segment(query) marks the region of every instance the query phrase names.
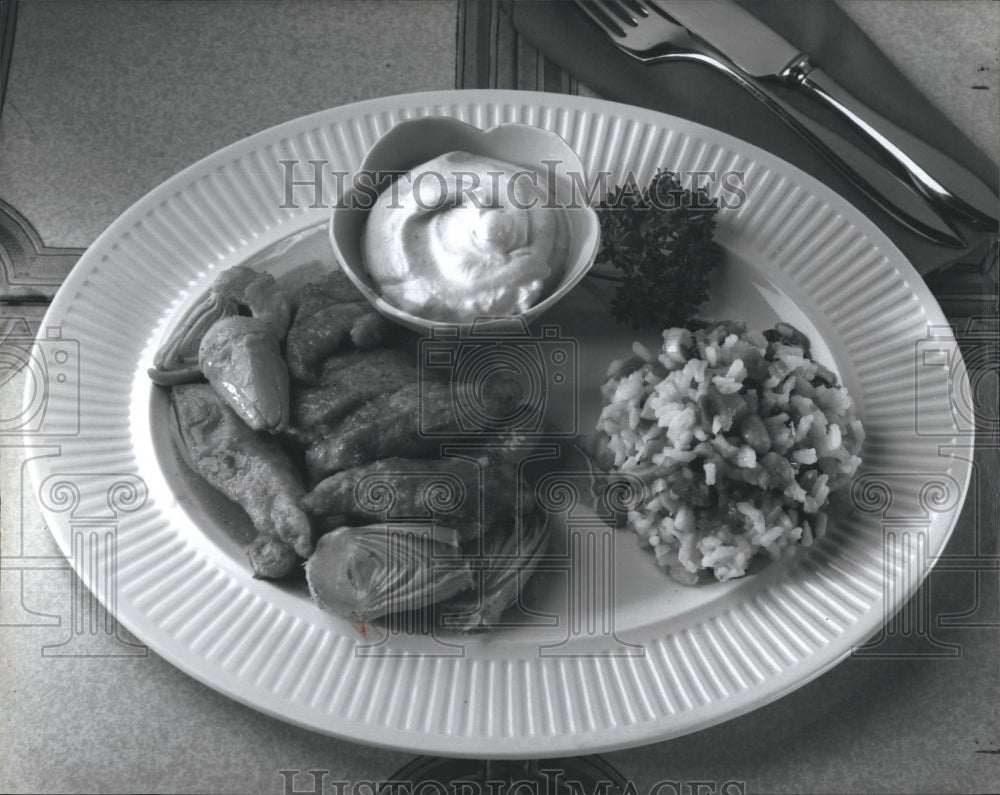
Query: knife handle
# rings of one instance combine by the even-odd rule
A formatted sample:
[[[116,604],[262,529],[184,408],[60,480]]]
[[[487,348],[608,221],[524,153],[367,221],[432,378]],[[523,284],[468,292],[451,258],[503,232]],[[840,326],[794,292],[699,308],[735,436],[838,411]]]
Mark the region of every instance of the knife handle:
[[[966,245],[965,240],[926,203],[922,195],[901,189],[909,184],[901,182],[898,178],[852,144],[808,117],[798,115],[793,109],[785,108],[786,112],[793,115],[793,120],[801,135],[845,176],[851,180],[861,191],[904,224],[943,245],[959,248]]]
[[[1000,199],[978,176],[940,151],[887,119],[858,100],[843,89],[821,69],[813,67],[805,56],[785,70],[785,77],[832,108],[849,121],[880,151],[901,167],[912,183],[931,200],[962,215],[971,222],[995,228],[1000,218]]]

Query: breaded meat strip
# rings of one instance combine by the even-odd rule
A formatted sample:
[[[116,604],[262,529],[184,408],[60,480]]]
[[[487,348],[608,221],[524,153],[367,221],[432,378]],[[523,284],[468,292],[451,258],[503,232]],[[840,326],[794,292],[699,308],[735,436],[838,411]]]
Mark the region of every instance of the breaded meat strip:
[[[408,384],[416,383],[418,377],[416,363],[412,358],[397,350],[383,348],[365,352],[353,351],[335,354],[323,363],[319,386],[301,388],[296,391],[292,404],[292,424],[296,437],[303,440],[313,440],[323,437],[325,428],[339,421],[350,412],[379,395],[393,392]]]
[[[207,383],[177,385],[172,391],[172,403],[181,440],[185,447],[188,460],[209,483],[244,509],[260,536],[248,549],[255,576],[273,578],[285,576],[293,569],[299,558],[306,558],[314,551],[310,519],[298,504],[304,493],[303,486],[290,459],[273,436],[250,429]]]
[[[325,437],[312,443],[306,450],[306,466],[315,482],[333,473],[389,457],[419,458],[438,455],[442,443],[477,440],[483,437],[474,423],[464,426],[460,416],[462,406],[475,406],[484,417],[513,417],[522,400],[522,388],[515,379],[494,378],[487,391],[476,391],[464,382],[455,386],[444,382],[430,381],[407,385],[392,393],[380,395],[349,414],[330,428]]]
[[[511,527],[516,516],[528,513],[534,504],[533,495],[525,483],[519,483],[514,465],[508,460],[496,455],[480,455],[473,458],[455,457],[428,459],[389,458],[339,472],[321,481],[302,501],[302,506],[313,518],[319,533],[343,525],[356,525],[412,518],[418,520],[432,519],[437,524],[454,528],[465,542],[483,537],[485,531],[498,522]]]
[[[318,380],[318,368],[328,356],[350,341],[358,349],[368,349],[380,345],[389,325],[369,304],[339,268],[322,280],[305,285],[296,296],[294,317],[286,339],[286,359],[292,379],[299,383],[312,384]]]

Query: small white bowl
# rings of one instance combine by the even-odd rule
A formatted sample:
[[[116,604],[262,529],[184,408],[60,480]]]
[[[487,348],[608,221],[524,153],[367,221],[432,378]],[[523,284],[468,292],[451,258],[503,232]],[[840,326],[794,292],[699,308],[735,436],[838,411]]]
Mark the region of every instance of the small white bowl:
[[[577,153],[557,134],[525,124],[506,123],[485,131],[450,117],[431,116],[400,122],[375,143],[364,158],[359,171],[369,173],[406,172],[442,154],[459,150],[507,162],[546,174],[551,173],[545,162],[555,161],[556,194],[565,209],[571,232],[570,249],[566,267],[559,281],[526,312],[497,319],[504,321],[515,319],[530,323],[559,301],[583,278],[594,263],[600,242],[599,222],[595,210],[580,201],[562,202],[562,197],[575,198],[569,175],[574,173],[583,180],[583,166]],[[379,313],[400,324],[418,332],[429,331],[439,326],[472,326],[421,317],[399,308],[381,296],[366,269],[362,258],[361,241],[372,201],[353,201],[359,192],[354,190],[346,193],[342,201],[332,210],[329,229],[332,247],[345,273]],[[375,187],[381,192],[392,180],[387,176]]]

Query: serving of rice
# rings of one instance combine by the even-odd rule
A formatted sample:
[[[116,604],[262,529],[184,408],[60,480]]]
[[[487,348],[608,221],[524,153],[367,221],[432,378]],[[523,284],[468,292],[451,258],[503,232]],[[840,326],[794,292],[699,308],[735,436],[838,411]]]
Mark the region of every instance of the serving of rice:
[[[825,530],[830,493],[849,483],[858,469],[864,433],[852,400],[833,372],[811,358],[808,338],[784,322],[764,332],[748,330],[743,322],[720,322],[695,331],[675,328],[663,331],[663,347],[655,354],[635,342],[632,357],[612,363],[602,393],[605,403],[598,424],[598,462],[603,468],[639,476],[646,488],[643,504],[626,516],[642,545],[653,548],[658,566],[680,583],[695,584],[702,572],[711,572],[720,582],[744,575],[753,557],[762,552],[777,560],[798,544],[809,546]]]

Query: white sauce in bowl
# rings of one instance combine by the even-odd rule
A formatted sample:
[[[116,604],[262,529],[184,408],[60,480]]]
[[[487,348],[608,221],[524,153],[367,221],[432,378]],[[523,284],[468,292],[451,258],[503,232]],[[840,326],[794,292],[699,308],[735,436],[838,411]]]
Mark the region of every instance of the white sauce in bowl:
[[[565,209],[553,202],[543,173],[501,161],[464,152],[451,152],[433,159],[400,177],[379,195],[367,219],[362,240],[362,259],[377,290],[393,305],[422,318],[447,322],[469,322],[478,317],[516,315],[524,312],[544,297],[564,273],[570,248],[570,229]]]

